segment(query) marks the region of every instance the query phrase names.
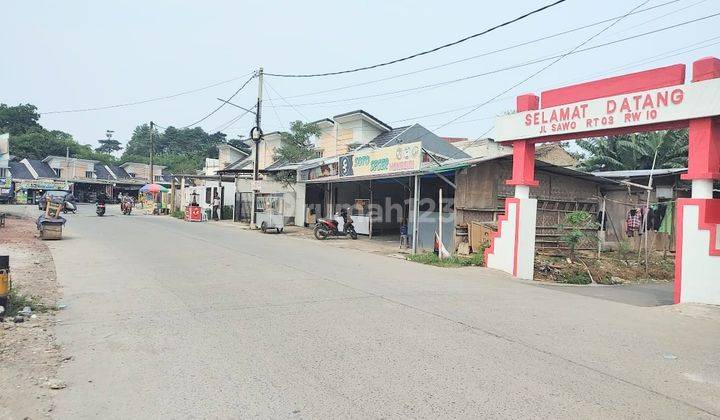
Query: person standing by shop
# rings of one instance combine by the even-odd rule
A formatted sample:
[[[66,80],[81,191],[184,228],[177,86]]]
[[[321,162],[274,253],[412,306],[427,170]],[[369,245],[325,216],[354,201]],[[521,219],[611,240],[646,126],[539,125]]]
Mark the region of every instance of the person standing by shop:
[[[220,220],[219,214],[221,203],[221,201],[218,193],[217,190],[214,194],[213,203],[213,220]]]

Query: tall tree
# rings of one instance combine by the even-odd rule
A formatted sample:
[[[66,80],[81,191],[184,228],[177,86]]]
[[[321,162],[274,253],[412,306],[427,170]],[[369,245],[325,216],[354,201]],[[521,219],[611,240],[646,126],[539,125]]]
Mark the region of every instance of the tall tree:
[[[312,136],[319,136],[321,131],[317,124],[309,123],[304,123],[300,121],[291,122],[290,133],[286,132],[281,133],[281,146],[276,149],[274,155],[275,160],[282,160],[293,163],[300,162],[316,156],[314,146],[311,141]]]
[[[319,136],[321,131],[317,125],[312,123],[304,123],[301,121],[293,121],[290,126],[290,132],[285,132],[281,133],[281,146],[275,149],[274,156],[274,160],[292,163],[300,162],[317,156],[311,140],[312,136]],[[297,178],[296,171],[280,171],[273,174],[274,179],[284,185],[292,187]]]
[[[99,146],[95,148],[95,151],[101,153],[110,154],[118,151],[122,149],[121,143],[114,139],[109,138],[107,139],[103,139],[99,140]]]
[[[638,134],[604,137],[577,141],[577,146],[583,150],[584,157],[580,164],[580,168],[587,171],[600,171],[623,170],[651,169],[656,151],[657,155],[656,168],[681,168],[687,166],[688,141],[687,129],[650,132]]]
[[[16,106],[8,106],[5,104],[0,104],[0,133],[9,133],[11,136],[23,134],[30,132],[43,130],[42,126],[38,122],[40,117],[35,106],[30,104],[20,104]]]

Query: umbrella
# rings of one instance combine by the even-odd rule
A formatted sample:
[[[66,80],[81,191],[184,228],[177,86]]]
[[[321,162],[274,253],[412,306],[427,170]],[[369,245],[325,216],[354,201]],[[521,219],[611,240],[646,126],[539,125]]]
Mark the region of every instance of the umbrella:
[[[169,192],[168,188],[165,187],[158,184],[152,183],[154,184],[147,184],[140,188],[140,192],[146,193],[150,193],[154,195],[158,193],[159,192]]]

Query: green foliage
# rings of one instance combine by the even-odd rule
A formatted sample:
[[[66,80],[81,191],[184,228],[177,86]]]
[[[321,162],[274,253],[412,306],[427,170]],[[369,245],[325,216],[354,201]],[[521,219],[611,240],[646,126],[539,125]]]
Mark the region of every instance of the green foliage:
[[[0,104],[0,133],[10,132],[10,149],[12,154],[20,158],[41,159],[51,155],[65,156],[68,151],[70,156],[85,159],[97,160],[107,164],[116,162],[115,158],[109,154],[96,151],[91,146],[78,144],[70,134],[56,130],[47,130],[37,123],[39,116],[34,105],[27,104],[10,107],[4,104]]]
[[[154,129],[153,137],[155,158],[154,163],[159,165],[166,166],[171,173],[178,173],[191,174],[203,167],[205,157],[218,158],[217,146],[228,142],[224,133],[209,134],[199,127],[181,129],[170,126],[161,133]],[[122,161],[129,162],[149,163],[150,145],[150,127],[147,123],[136,127],[131,138],[122,156]],[[232,143],[242,146],[241,139],[234,139]]]
[[[576,284],[584,285],[592,283],[590,277],[585,269],[580,267],[572,267],[574,268],[563,271],[560,277],[560,282],[570,284]]]
[[[317,124],[309,123],[304,123],[300,121],[293,121],[290,127],[290,133],[285,132],[281,133],[281,146],[276,149],[274,157],[275,160],[283,160],[292,163],[300,162],[312,158],[316,156],[314,146],[310,140],[314,136],[320,135],[320,129]]]
[[[9,106],[5,104],[0,104],[0,134],[8,133],[12,136],[43,130],[42,126],[37,122],[40,117],[36,107],[30,104],[20,104],[16,106]]]
[[[114,152],[118,151],[122,149],[121,143],[119,141],[112,139],[101,139],[99,141],[100,145],[94,150],[99,153],[110,154]]]
[[[275,149],[274,161],[281,161],[289,163],[297,163],[317,156],[310,138],[319,135],[321,131],[317,125],[312,123],[304,123],[300,121],[293,121],[290,127],[290,133],[285,132],[281,133],[281,146]],[[287,170],[289,171],[280,171],[273,173],[272,178],[286,187],[295,184],[297,180],[295,171]]]
[[[229,205],[223,205],[221,209],[221,213],[222,219],[226,220],[233,219],[234,215],[234,207]]]
[[[632,257],[633,251],[630,242],[626,240],[620,239],[618,246],[618,254],[621,259],[628,265],[630,260]]]
[[[441,259],[434,253],[430,252],[428,253],[408,255],[406,259],[410,261],[441,267],[453,267],[476,266],[484,266],[484,253],[474,253],[469,257],[453,256]]]
[[[182,210],[175,210],[172,214],[171,216],[175,218],[182,219],[184,219],[185,215],[185,212]]]
[[[632,170],[639,169],[651,169],[656,149],[657,157],[656,168],[681,168],[687,166],[688,146],[688,133],[686,129],[680,130],[670,130],[590,139],[577,141],[577,146],[584,150],[585,155],[580,164],[581,169],[588,171]]]
[[[20,294],[17,289],[11,289],[8,295],[8,303],[9,308],[6,308],[7,312],[3,314],[9,317],[13,317],[26,306],[30,307],[33,312],[46,312],[49,308],[44,304],[41,301],[39,297]]]
[[[588,229],[597,229],[597,224],[590,213],[583,211],[574,211],[566,215],[563,223],[559,226],[562,231],[561,241],[568,245],[570,249],[570,256],[575,257],[576,250],[583,240],[587,239],[595,241],[598,238],[594,235],[588,234]]]

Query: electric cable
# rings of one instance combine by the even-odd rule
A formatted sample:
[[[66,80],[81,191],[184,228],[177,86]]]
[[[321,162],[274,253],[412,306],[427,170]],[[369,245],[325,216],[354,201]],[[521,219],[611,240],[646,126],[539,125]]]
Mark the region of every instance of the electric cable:
[[[278,96],[289,106],[293,108],[300,116],[306,120],[309,120],[309,118],[299,110],[295,106],[288,102],[286,98],[281,95],[275,88],[266,81],[263,82]]]
[[[222,124],[212,131],[213,133],[216,132],[222,132],[226,130],[232,126],[243,117],[249,113],[254,109],[255,109],[257,105],[255,104],[240,114],[225,123]]]
[[[457,45],[507,26],[546,10],[565,2],[567,0],[556,0],[556,1],[499,24],[482,31],[449,43],[441,45],[437,47],[400,58],[367,66],[338,71],[309,74],[294,74],[272,73],[264,73],[268,76],[290,78],[308,78],[329,76],[356,72],[373,69],[390,65],[409,60],[432,53]]]
[[[85,108],[42,112],[38,114],[43,115],[85,112],[121,108],[169,99],[198,92],[229,83],[246,77],[255,72],[251,72],[246,74],[226,80],[218,82],[198,88],[184,91],[169,95],[140,100],[117,104],[104,106]]]
[[[346,85],[334,88],[288,96],[286,98],[295,98],[315,95],[349,89],[354,87],[358,87],[420,73],[460,63],[506,51],[557,37],[603,24],[618,18],[620,15],[612,18],[603,20],[564,31],[501,48],[464,58],[441,64],[423,68],[413,71],[368,81],[364,82]],[[635,11],[631,15],[645,12],[676,3],[681,0],[672,0],[667,2]],[[632,29],[650,22],[651,21],[647,21],[627,29]],[[669,14],[671,14],[683,9],[679,9]]]
[[[266,95],[272,107],[275,116],[283,130],[283,132],[288,132],[287,128],[280,117],[277,111],[276,107],[273,106],[273,101],[269,91],[267,91]],[[267,85],[264,81],[263,84],[267,86]]]
[[[434,129],[440,129],[476,111],[487,104],[503,95],[520,86],[543,72],[564,58],[588,43],[603,33],[610,29],[625,18],[633,11],[647,4],[651,0],[644,0],[624,15],[611,23],[598,32],[577,45],[567,52],[528,76],[517,82],[490,99],[479,104],[468,111],[458,116],[439,126]],[[489,130],[487,130],[475,140],[467,145],[459,152],[465,153],[463,151],[481,139]],[[452,158],[458,154],[456,152],[453,156],[447,158]]]
[[[209,113],[200,119],[192,123],[179,128],[179,129],[183,129],[188,128],[194,126],[210,117],[226,105],[230,101],[241,91],[248,85],[250,81],[256,77],[254,73],[250,78],[243,83],[234,93],[218,106]]]
[[[524,62],[488,71],[454,79],[403,89],[342,99],[294,104],[290,103],[286,106],[300,107],[333,104],[354,101],[391,95],[402,93],[434,88],[469,80],[484,76],[495,74],[528,66],[554,60],[548,67],[565,57],[593,50],[639,38],[680,27],[715,17],[720,16],[720,13],[713,14],[704,16],[661,28],[596,45],[584,48],[577,48],[567,52]],[[597,35],[589,39],[594,39]],[[283,104],[278,106],[285,107]]]
[[[571,79],[571,82],[575,81],[580,82],[588,79],[607,75],[624,69],[633,68],[685,54],[720,44],[720,41],[705,45],[700,45],[712,41],[717,40],[720,36],[715,36],[704,40],[658,54],[618,66],[607,69],[603,71],[589,74]],[[471,108],[475,105],[464,106],[434,113],[417,116],[389,121],[390,124],[446,114]],[[495,118],[495,115],[459,121],[455,123],[464,123],[485,120]],[[541,91],[546,88],[555,86],[559,83],[568,82],[566,79],[549,84],[545,87],[537,89]],[[514,99],[516,96],[505,96],[497,99],[502,100]]]

